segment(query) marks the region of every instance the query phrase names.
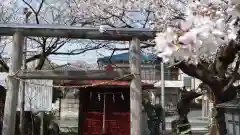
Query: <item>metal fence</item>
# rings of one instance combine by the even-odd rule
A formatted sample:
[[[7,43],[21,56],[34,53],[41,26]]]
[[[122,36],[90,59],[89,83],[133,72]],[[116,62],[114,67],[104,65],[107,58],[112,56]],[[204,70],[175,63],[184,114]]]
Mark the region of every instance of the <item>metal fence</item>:
[[[161,80],[161,75],[160,71],[148,71],[145,70],[141,71],[141,74],[142,80]],[[167,80],[172,80],[174,81],[179,80],[183,80],[183,73],[168,72],[164,72],[164,79]]]
[[[178,70],[180,69],[172,68],[171,69],[166,66],[165,65],[164,72],[164,80],[169,81],[182,81],[185,87],[188,88],[195,88],[195,80],[193,77],[189,77],[185,75],[184,74]],[[141,72],[141,76],[142,80],[146,81],[147,82],[157,82],[161,80],[161,70],[159,65],[142,65]],[[116,71],[117,71],[121,72],[125,74],[129,74],[130,72],[129,66],[125,64],[126,65],[117,65],[117,67],[112,68]]]
[[[161,70],[155,68],[151,68],[147,67],[149,68],[142,68],[141,72],[141,76],[142,80],[161,80]],[[168,70],[164,72],[164,79],[167,80],[184,80],[182,79],[183,77],[183,73],[179,73],[178,71],[173,72],[173,71]],[[127,67],[117,67],[119,68],[114,68],[115,71],[119,71],[125,73],[130,73],[130,69]]]

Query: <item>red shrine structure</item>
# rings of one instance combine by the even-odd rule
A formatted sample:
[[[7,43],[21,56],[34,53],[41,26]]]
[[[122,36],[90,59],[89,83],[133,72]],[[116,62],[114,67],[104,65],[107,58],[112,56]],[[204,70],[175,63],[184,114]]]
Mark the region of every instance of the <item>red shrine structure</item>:
[[[118,81],[109,82],[109,80],[94,80],[78,81],[77,80],[68,82],[68,84],[76,86],[77,85],[87,85],[85,86],[94,85],[91,87],[79,88],[79,99],[80,103],[79,108],[79,135],[130,135],[130,80]],[[143,83],[143,90],[149,89],[153,88],[153,85]],[[102,84],[107,81],[109,83]],[[100,84],[102,85],[95,85]]]

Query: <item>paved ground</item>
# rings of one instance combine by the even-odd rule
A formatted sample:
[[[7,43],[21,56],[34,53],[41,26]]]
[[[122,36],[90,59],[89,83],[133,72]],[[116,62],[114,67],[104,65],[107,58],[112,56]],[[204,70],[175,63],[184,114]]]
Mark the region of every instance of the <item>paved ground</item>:
[[[208,121],[207,120],[203,120],[199,119],[201,118],[201,110],[193,110],[195,111],[191,111],[188,116],[189,120],[191,124],[192,130],[198,132],[204,132],[200,134],[199,135],[200,135],[204,133],[206,133],[206,128],[208,124]],[[78,123],[77,120],[60,120],[62,121],[58,121],[60,125],[60,127],[77,127]],[[166,117],[166,129],[171,131],[171,121],[175,120],[176,118],[176,116],[169,116],[171,117]],[[193,135],[197,135],[199,134],[197,133]]]
[[[207,125],[208,121],[207,120],[203,120],[199,119],[201,118],[201,110],[193,110],[195,111],[191,111],[188,116],[190,122],[192,127],[192,129],[197,129],[195,130],[200,129],[198,130],[203,129],[201,130],[206,129],[204,128],[208,126]],[[171,121],[175,120],[177,117],[178,116],[169,116],[171,117],[166,117],[166,128],[169,129],[171,128]]]
[[[190,112],[188,116],[191,126],[192,131],[195,132],[194,135],[202,135],[206,133],[207,131],[206,127],[208,126],[208,122],[207,119],[203,120],[199,119],[201,118],[201,110],[194,110]],[[169,116],[171,117],[166,117],[166,129],[169,131],[171,131],[171,121],[175,120],[178,117],[176,116]]]

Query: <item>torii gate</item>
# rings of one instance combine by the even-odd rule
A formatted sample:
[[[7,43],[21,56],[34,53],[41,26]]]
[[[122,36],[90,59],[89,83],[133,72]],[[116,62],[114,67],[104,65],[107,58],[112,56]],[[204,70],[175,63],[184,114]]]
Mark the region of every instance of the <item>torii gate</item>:
[[[18,77],[24,79],[60,79],[64,80],[69,79],[85,79],[83,80],[94,79],[87,75],[83,76],[76,77],[71,77],[72,73],[60,72],[56,73],[55,71],[42,72],[40,71],[24,73],[18,73],[21,69],[22,61],[24,38],[24,36],[47,37],[75,38],[81,39],[104,40],[130,41],[130,45],[129,49],[130,53],[130,60],[129,58],[130,68],[131,72],[134,76],[131,82],[130,89],[130,99],[131,127],[131,135],[141,135],[141,131],[142,97],[141,75],[140,77],[141,71],[140,67],[141,62],[140,57],[140,41],[142,41],[154,38],[156,32],[149,29],[141,28],[106,28],[105,32],[101,33],[98,28],[90,28],[74,26],[54,25],[40,25],[4,24],[0,24],[0,36],[13,36],[13,43],[11,57],[11,64],[9,70],[8,85],[8,89],[6,95],[6,100],[4,114],[3,126],[2,135],[14,135],[14,130],[11,128],[15,126],[15,121],[16,107],[18,100],[19,83],[20,81],[12,76],[16,75]],[[103,73],[101,79],[112,79],[108,75],[110,73]]]

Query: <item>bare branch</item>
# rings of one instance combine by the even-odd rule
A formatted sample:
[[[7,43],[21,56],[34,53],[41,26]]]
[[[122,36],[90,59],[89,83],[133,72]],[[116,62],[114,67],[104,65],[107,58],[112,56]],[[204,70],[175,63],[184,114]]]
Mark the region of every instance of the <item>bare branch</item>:
[[[36,54],[38,55],[35,55],[27,59],[26,62],[30,62],[40,58],[41,56],[41,54]]]
[[[33,41],[34,41],[40,45],[43,45],[41,41],[40,43],[40,40],[37,39],[32,37],[26,37],[29,39]]]
[[[45,1],[46,0],[42,0],[36,13],[37,14],[39,14]]]
[[[99,44],[95,46],[86,47],[81,49],[77,49],[70,52],[54,52],[50,54],[57,55],[78,55],[84,53],[88,51],[95,50],[105,47],[105,44],[100,44],[102,43]]]
[[[9,68],[5,61],[3,59],[1,55],[0,56],[0,64],[2,67],[1,69],[0,67],[1,72],[8,72],[9,70]]]
[[[37,13],[34,8],[30,5],[31,4],[26,1],[27,0],[22,0],[24,4],[25,4],[31,9],[34,14],[36,14]]]
[[[31,4],[25,1],[27,0],[22,0],[32,11],[34,13],[36,22],[38,25],[40,23],[39,18],[39,14],[42,8],[45,1],[46,0],[43,0],[41,1],[37,11],[30,5]]]
[[[127,22],[123,20],[123,17],[121,17],[110,12],[105,9],[103,11],[112,16],[113,17],[117,18],[118,19],[126,25],[125,27],[132,28],[134,28],[132,26],[127,23]]]
[[[38,65],[34,68],[37,70],[43,69],[41,68],[44,66],[45,60],[48,58],[43,54],[42,54],[38,62]]]
[[[150,14],[151,14],[150,7],[151,7],[149,3],[149,6],[147,10],[146,9],[147,14],[144,25],[143,24],[143,28],[145,28],[149,20]]]

